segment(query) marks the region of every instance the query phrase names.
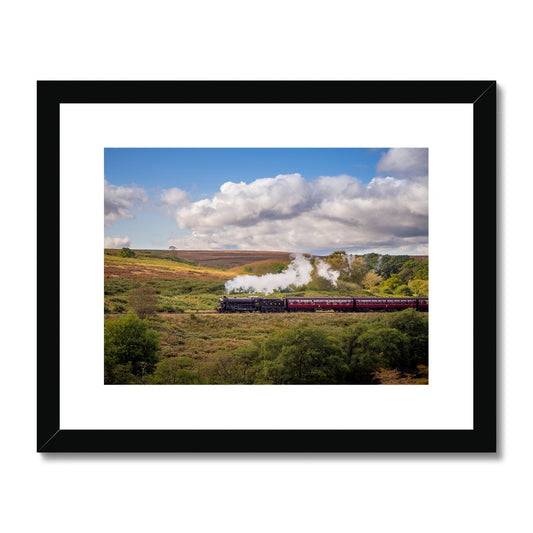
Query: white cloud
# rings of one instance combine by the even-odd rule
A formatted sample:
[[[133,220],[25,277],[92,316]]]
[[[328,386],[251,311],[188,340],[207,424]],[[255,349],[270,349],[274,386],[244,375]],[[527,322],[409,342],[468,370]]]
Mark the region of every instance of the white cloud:
[[[263,178],[255,180],[249,184],[229,182],[224,183],[212,199],[205,199],[192,203],[177,210],[176,219],[180,228],[193,228],[200,231],[213,230],[227,225],[248,226],[267,219],[277,220],[293,216],[299,211],[308,209],[312,194],[310,186],[299,173],[289,175],[280,175],[274,178]]]
[[[160,197],[162,202],[167,206],[178,206],[184,204],[188,202],[188,194],[181,189],[177,188],[172,188],[168,189],[164,189],[161,193]]]
[[[428,148],[391,148],[385,153],[377,164],[376,168],[379,173],[391,175],[400,178],[411,179],[409,178],[423,177],[428,175]]]
[[[377,249],[384,251],[408,248],[414,250],[427,245],[427,178],[422,176],[412,179],[393,177],[377,177],[367,184],[351,176],[326,176],[307,182],[299,173],[255,180],[249,184],[226,182],[212,198],[186,204],[177,209],[175,217],[180,229],[191,230],[189,234],[168,242],[180,249],[224,249],[277,250],[318,253],[322,250],[343,249],[354,252]],[[415,165],[405,163],[404,170],[408,167],[413,170]]]
[[[131,242],[128,236],[124,237],[105,237],[104,242],[104,248],[114,248],[116,249],[126,247],[131,247]]]
[[[111,184],[105,180],[104,187],[104,208],[105,226],[109,227],[117,220],[123,218],[134,218],[132,211],[137,203],[142,202],[146,202],[148,198],[146,193],[143,188],[134,185],[130,186],[117,186]]]

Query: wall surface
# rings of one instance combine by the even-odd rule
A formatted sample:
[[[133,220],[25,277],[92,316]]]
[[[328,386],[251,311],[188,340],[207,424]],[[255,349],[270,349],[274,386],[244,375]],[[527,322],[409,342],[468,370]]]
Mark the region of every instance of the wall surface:
[[[531,287],[529,283],[530,237],[532,80],[530,21],[523,2],[427,2],[279,1],[131,2],[94,0],[90,4],[54,0],[10,2],[2,10],[0,93],[1,176],[2,280],[2,384],[0,388],[2,410],[0,527],[8,532],[181,531],[416,531],[455,532],[524,530],[529,522],[532,429],[530,412],[533,365],[529,343]],[[35,203],[35,81],[39,79],[278,79],[439,80],[496,79],[499,83],[499,450],[497,455],[180,456],[40,455],[35,452],[35,327]]]

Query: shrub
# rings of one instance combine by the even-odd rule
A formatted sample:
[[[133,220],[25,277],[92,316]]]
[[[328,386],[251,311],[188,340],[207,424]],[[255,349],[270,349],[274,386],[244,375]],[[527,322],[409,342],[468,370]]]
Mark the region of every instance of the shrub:
[[[131,258],[136,256],[135,252],[129,248],[125,247],[120,250],[119,255],[120,257]]]
[[[156,384],[195,384],[199,383],[198,375],[194,369],[194,360],[188,357],[170,357],[159,362],[151,380],[151,383]]]
[[[142,378],[146,375],[152,373],[159,358],[160,341],[158,333],[149,327],[147,322],[129,312],[126,316],[107,320],[105,324],[104,341],[104,348],[106,383],[124,383],[128,374]]]
[[[129,302],[135,313],[142,319],[155,313],[158,307],[158,303],[156,294],[153,288],[146,286],[141,286],[131,292],[129,296]]]

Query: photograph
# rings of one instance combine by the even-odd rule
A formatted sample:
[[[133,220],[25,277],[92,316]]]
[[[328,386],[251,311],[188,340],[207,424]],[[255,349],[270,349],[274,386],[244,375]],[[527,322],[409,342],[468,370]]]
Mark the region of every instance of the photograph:
[[[279,148],[154,148],[104,147],[104,384],[109,385],[337,385],[427,385],[429,381],[428,340],[429,283],[428,226],[428,147]]]

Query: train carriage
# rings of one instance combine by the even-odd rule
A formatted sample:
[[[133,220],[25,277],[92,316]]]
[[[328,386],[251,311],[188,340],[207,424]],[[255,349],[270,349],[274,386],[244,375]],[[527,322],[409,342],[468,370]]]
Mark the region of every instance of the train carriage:
[[[418,298],[403,298],[399,297],[383,298],[371,298],[355,298],[354,310],[357,312],[380,311],[397,311],[411,308],[418,309]]]
[[[353,298],[344,298],[340,297],[334,298],[318,298],[289,297],[284,299],[286,300],[286,307],[289,312],[313,312],[317,310],[332,310],[338,312],[353,312]]]

